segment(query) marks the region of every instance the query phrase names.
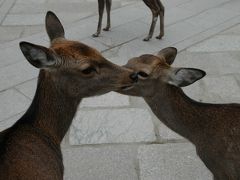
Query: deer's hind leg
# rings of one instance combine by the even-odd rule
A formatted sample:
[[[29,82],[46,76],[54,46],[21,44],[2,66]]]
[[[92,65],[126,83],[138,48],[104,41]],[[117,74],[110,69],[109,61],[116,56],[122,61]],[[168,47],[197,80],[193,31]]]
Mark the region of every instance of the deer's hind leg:
[[[164,23],[165,25],[164,21],[165,9],[163,5],[160,1],[161,0],[156,0],[157,2],[159,11],[158,11],[160,18],[160,32],[159,36],[155,37],[158,39],[162,39],[162,38],[164,35]]]
[[[95,37],[98,37],[101,32],[102,23],[103,11],[104,13],[105,0],[98,0],[98,8],[99,16],[98,25],[96,33],[95,33],[91,36]]]
[[[109,30],[111,26],[111,20],[110,16],[111,10],[112,0],[106,0],[106,4],[107,18],[107,24],[105,28],[102,30],[106,31],[110,31]]]
[[[152,13],[152,22],[150,28],[149,33],[147,37],[143,39],[144,41],[148,41],[152,38],[156,24],[158,18],[158,14],[157,11],[151,9]]]

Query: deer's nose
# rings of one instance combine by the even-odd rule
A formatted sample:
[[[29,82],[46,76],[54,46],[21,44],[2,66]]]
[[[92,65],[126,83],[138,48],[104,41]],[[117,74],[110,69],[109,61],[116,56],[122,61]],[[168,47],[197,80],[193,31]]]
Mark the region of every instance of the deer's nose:
[[[131,79],[135,82],[139,81],[138,80],[138,73],[132,73],[130,76]]]

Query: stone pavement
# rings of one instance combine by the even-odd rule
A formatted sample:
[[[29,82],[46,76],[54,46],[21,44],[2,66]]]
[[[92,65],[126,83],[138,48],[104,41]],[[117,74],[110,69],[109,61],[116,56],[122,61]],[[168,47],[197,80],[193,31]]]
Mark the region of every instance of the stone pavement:
[[[200,68],[207,72],[207,76],[198,82],[184,89],[189,96],[199,101],[219,103],[236,102],[240,104],[240,0],[164,0],[166,11],[166,34],[162,41],[153,38],[149,43],[141,41],[147,34],[151,17],[149,11],[141,1],[128,0],[122,1],[113,1],[114,9],[112,13],[112,28],[110,32],[105,32],[97,39],[92,38],[91,34],[95,32],[97,23],[96,9],[97,5],[96,1],[90,0],[41,0],[37,1],[29,0],[0,0],[0,57],[0,130],[7,128],[19,118],[30,104],[36,87],[36,79],[38,71],[28,64],[22,55],[17,45],[22,40],[45,45],[49,44],[43,25],[45,14],[48,9],[54,10],[63,22],[66,29],[66,37],[81,41],[102,51],[105,57],[120,65],[126,63],[129,58],[146,53],[155,53],[166,46],[176,46],[180,51],[174,64],[176,66],[182,66]],[[141,98],[123,96],[115,93],[110,93],[102,96],[85,99],[82,103],[71,127],[62,144],[64,159],[66,180],[163,180],[212,180],[211,174],[196,155],[194,147],[187,141],[167,128],[154,116]],[[156,26],[156,35],[159,30]]]

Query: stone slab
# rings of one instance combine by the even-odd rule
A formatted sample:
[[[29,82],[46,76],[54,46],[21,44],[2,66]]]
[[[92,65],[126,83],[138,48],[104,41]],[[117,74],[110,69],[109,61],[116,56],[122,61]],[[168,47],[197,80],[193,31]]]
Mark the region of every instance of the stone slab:
[[[175,142],[179,141],[183,141],[184,139],[184,138],[170,129],[165,125],[161,122],[160,121],[159,119],[155,119],[159,121],[158,128],[157,126],[159,133],[159,135],[161,139],[160,140],[164,142],[171,141],[175,141]]]
[[[0,91],[5,90],[9,88],[17,85],[21,83],[32,79],[37,77],[38,73],[38,69],[35,68],[26,61],[27,62],[22,62],[7,66],[0,69],[0,78],[1,76],[0,82],[1,86],[0,87]]]
[[[234,1],[230,1],[230,3],[228,3],[224,4],[220,7],[225,9],[228,10],[240,13],[240,9],[238,8],[240,5],[240,1],[236,0],[232,0]]]
[[[203,32],[203,30],[197,26],[193,26],[188,23],[183,21],[170,26],[166,28],[166,32],[168,32],[162,40],[155,40],[154,38],[149,42],[143,42],[141,41],[144,36],[138,37],[139,38],[125,44],[123,44],[104,53],[105,56],[110,58],[116,63],[120,62],[122,64],[126,63],[128,59],[145,53],[152,53],[158,51],[163,48],[168,46],[172,46],[177,43],[180,48],[182,43],[182,41],[184,46],[189,46],[196,43],[194,38],[199,35],[198,34]],[[204,34],[198,41],[199,41],[203,40],[201,38],[206,38],[207,34]],[[187,44],[183,41],[191,39],[189,40],[191,41],[187,41]],[[190,40],[193,39],[192,41]]]
[[[140,172],[140,179],[143,180],[190,180],[196,179],[199,180],[212,180],[212,175],[203,163],[197,156],[194,147],[189,143],[177,143],[173,144],[149,145],[140,146],[138,153]]]
[[[190,52],[187,48],[187,51],[182,52],[178,54],[173,65],[173,66],[180,67],[187,67],[198,68],[203,70],[206,71],[207,75],[225,75],[230,74],[239,73],[240,63],[240,51],[238,52],[210,52],[212,53],[204,52],[200,52],[202,53],[196,52]]]
[[[7,26],[8,27],[4,26],[0,26],[0,33],[1,35],[0,39],[0,43],[2,43],[14,40],[20,38],[22,31],[23,33],[23,28],[21,27],[14,27],[14,28]]]
[[[169,9],[180,6],[181,5],[187,4],[192,2],[192,0],[162,0],[161,2],[164,4],[165,8]]]
[[[166,32],[167,32],[164,38],[168,41],[172,43],[177,43],[196,35],[200,33],[206,29],[202,29],[200,26],[196,25],[192,25],[186,21],[181,21],[177,23],[170,26],[166,28]]]
[[[137,21],[135,20],[140,19],[144,17],[151,17],[151,12],[148,8],[146,9],[139,8],[143,6],[146,7],[145,4],[141,3],[138,7],[138,3],[137,3],[135,4],[118,9],[112,12],[112,17],[111,15],[112,23],[112,27],[114,28],[121,25],[126,24],[130,22]]]
[[[21,118],[24,113],[23,112],[16,115],[14,115],[14,116],[2,121],[0,121],[0,132],[12,126],[15,122]]]
[[[0,7],[4,1],[5,0],[0,0]]]
[[[218,34],[225,35],[240,35],[240,24],[238,25],[237,25],[226,30]]]
[[[178,55],[174,63],[174,67],[185,67],[198,68],[203,70],[207,72],[207,75],[202,79],[189,86],[183,88],[184,92],[190,97],[195,100],[208,103],[224,103],[239,102],[239,86],[235,78],[235,77],[239,75],[240,62],[239,60],[240,56],[239,52],[230,52],[232,53],[227,52],[207,53],[191,53],[188,51],[184,51]]]
[[[43,25],[44,23],[45,13],[36,13],[34,14],[8,14],[4,20],[2,24],[6,26],[6,25],[10,26],[29,25]],[[80,13],[82,14],[77,13],[65,12],[60,12],[62,13],[57,13],[57,15],[63,24],[64,23],[73,22],[81,19],[82,18],[87,17],[91,14],[89,13]]]
[[[41,32],[45,32],[45,27],[42,25],[37,25],[35,26],[24,26],[24,29],[21,35],[21,38],[30,36],[41,33]]]
[[[37,0],[39,1],[33,0],[17,0],[16,3],[17,4],[23,4],[36,3],[40,4],[45,3],[49,0]]]
[[[113,109],[91,110],[80,110],[76,116],[74,120],[70,129],[70,145],[94,144],[115,143],[143,142],[152,142],[156,140],[154,129],[150,114],[146,109],[132,108],[126,109]]]
[[[0,23],[1,25],[8,12],[14,4],[16,0],[6,0],[4,1],[3,1],[0,7],[0,16],[1,14],[0,19]]]
[[[127,63],[128,60],[134,57],[141,56],[139,55],[153,53],[162,49],[170,45],[170,42],[165,38],[162,40],[157,40],[153,39],[152,41],[145,43],[147,42],[142,41],[142,39],[146,36],[142,36],[142,37],[134,40],[125,44],[119,45],[118,47],[114,48],[111,49],[103,53],[104,56],[108,58],[113,62],[117,64],[123,65]]]
[[[240,16],[237,16],[229,20],[217,25],[214,27],[201,32],[201,33],[195,35],[191,37],[179,42],[172,45],[172,46],[176,47],[179,51],[185,50],[187,48],[191,47],[191,46],[196,44],[204,40],[208,39],[213,36],[214,36],[219,33],[239,23],[240,19]]]
[[[15,88],[27,97],[32,100],[35,94],[37,85],[37,78],[35,78],[31,80],[23,83],[15,87]]]
[[[213,1],[204,0],[200,1],[196,0],[191,0],[193,1],[189,1],[189,3],[186,3],[178,6],[184,9],[193,10],[198,13],[200,13],[213,8],[229,2],[231,2],[231,0],[211,0]]]
[[[203,79],[206,89],[205,88],[205,93],[203,99],[216,103],[240,103],[240,93],[239,95],[240,89],[239,84],[233,75],[225,75],[227,76],[222,76],[218,77],[215,76],[207,77],[204,79]]]
[[[76,180],[80,179],[87,180],[138,180],[138,177],[136,167],[136,163],[137,147],[131,145],[127,146],[117,145],[111,145],[109,146],[76,147],[67,149],[63,148],[63,156],[65,169],[64,178],[66,180]]]
[[[44,20],[45,14],[41,13],[37,14],[25,14],[21,15],[17,14],[8,14],[4,20],[2,24],[2,25],[6,26],[29,25],[37,25],[44,24]]]
[[[110,93],[103,95],[95,97],[85,98],[83,100],[80,105],[81,109],[83,107],[90,107],[94,108],[99,107],[121,107],[128,106],[130,105],[129,98],[128,96],[122,95],[114,92],[110,92]]]
[[[89,12],[96,12],[93,14],[97,14],[97,3],[95,2],[87,2],[87,3],[82,1],[74,2],[69,3],[68,1],[62,2],[61,3],[57,2],[50,2],[46,3],[34,1],[35,2],[27,3],[16,3],[11,9],[9,13],[12,14],[25,14],[26,12],[30,14],[40,13],[42,12],[46,12],[49,10],[50,10],[56,13],[63,12],[77,13],[79,14]]]
[[[189,38],[195,34],[199,34],[199,30],[197,27],[193,26],[189,26],[189,24],[185,22],[180,22],[175,24],[168,27],[167,26],[166,32],[168,32],[164,37],[162,40],[157,40],[153,38],[150,42],[143,42],[142,39],[146,36],[140,36],[136,39],[132,41],[125,44],[123,44],[106,52],[104,52],[104,55],[109,58],[114,62],[116,63],[125,64],[128,60],[129,59],[136,56],[140,56],[142,54],[147,53],[147,54],[155,52],[160,50],[165,47],[170,46],[185,39]]]
[[[15,90],[13,89],[8,89],[10,90],[0,92],[0,121],[6,120],[7,119],[24,111],[27,109],[31,102],[26,97]]]
[[[18,45],[18,43],[15,44],[11,47],[5,47],[1,49],[0,50],[0,69],[5,67],[9,65],[13,65],[13,64],[21,62],[26,61],[27,64],[27,60],[25,60],[23,55]]]
[[[218,35],[210,39],[196,45],[188,49],[188,51],[193,52],[220,52],[227,51],[225,52],[234,51],[239,51],[240,49],[240,36],[236,35]]]
[[[165,27],[169,27],[168,26],[184,20],[193,16],[197,14],[197,12],[193,10],[185,9],[180,7],[176,7],[168,9],[167,9],[165,5],[165,17],[164,21],[165,23]],[[149,29],[152,20],[152,16],[150,13],[149,15],[142,18],[139,20],[149,25]],[[155,34],[158,33],[159,35],[160,25],[160,20],[159,17],[155,28]]]
[[[87,45],[96,49],[101,52],[104,51],[105,51],[110,48],[101,43],[97,41],[92,38],[89,37],[89,38],[82,39],[79,41]],[[77,38],[76,39],[77,41]]]
[[[186,20],[186,22],[190,23],[190,24],[195,26],[199,26],[199,28],[204,29],[208,29],[213,27],[224,22],[229,20],[230,19],[239,15],[240,14],[234,11],[227,10],[223,8],[212,8],[214,9],[210,9],[201,13],[200,14]]]
[[[145,31],[147,32],[148,30],[147,25],[141,22],[134,21],[117,27],[112,29],[111,30],[111,31],[104,33],[103,36],[96,38],[96,40],[110,47],[112,47],[125,43],[134,39],[137,37],[141,36]]]

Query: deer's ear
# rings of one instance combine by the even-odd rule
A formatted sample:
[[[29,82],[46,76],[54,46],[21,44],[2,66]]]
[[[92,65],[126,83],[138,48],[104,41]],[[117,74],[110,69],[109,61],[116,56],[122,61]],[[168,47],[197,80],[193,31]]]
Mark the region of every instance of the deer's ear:
[[[171,65],[174,61],[176,57],[177,53],[177,49],[173,47],[167,47],[169,48],[165,48],[159,51],[157,55],[157,56],[162,57],[164,57],[167,64]]]
[[[206,72],[203,71],[199,69],[189,68],[175,68],[169,75],[169,77],[167,81],[169,85],[170,84],[179,87],[184,87],[189,85],[192,84],[198,80],[202,78],[206,75]]]
[[[59,19],[58,18],[53,12],[49,11],[48,11],[46,15],[45,22],[46,30],[49,37],[51,41],[52,41],[57,38],[64,38],[65,34],[64,29]]]
[[[20,42],[20,48],[25,57],[29,62],[29,63],[38,68],[49,68],[55,65],[56,63],[56,58],[54,58],[53,52],[47,48],[42,46],[36,45],[26,42]]]

